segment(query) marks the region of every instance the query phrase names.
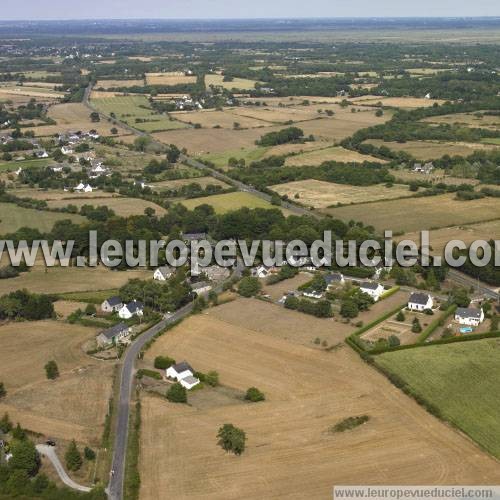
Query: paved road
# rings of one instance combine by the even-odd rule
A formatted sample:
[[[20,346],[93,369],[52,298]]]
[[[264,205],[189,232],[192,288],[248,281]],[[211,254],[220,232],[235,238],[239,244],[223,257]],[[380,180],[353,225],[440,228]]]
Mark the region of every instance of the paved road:
[[[479,292],[485,296],[491,298],[495,300],[500,301],[500,294],[483,283],[472,277],[454,269],[449,269],[449,279],[450,279],[464,286],[472,287]]]
[[[162,331],[169,325],[187,316],[192,310],[193,304],[190,303],[177,311],[168,318],[161,321],[139,336],[130,346],[125,352],[121,372],[121,376],[116,433],[112,464],[112,469],[114,472],[111,476],[109,484],[109,497],[113,500],[121,500],[123,497],[123,486],[128,436],[130,402],[132,396],[135,360],[145,344]]]
[[[47,445],[42,444],[38,444],[36,447],[37,451],[42,455],[46,457],[50,460],[57,472],[61,480],[69,487],[76,490],[83,492],[90,492],[91,488],[84,486],[78,484],[71,479],[66,472],[56,453],[55,448]]]

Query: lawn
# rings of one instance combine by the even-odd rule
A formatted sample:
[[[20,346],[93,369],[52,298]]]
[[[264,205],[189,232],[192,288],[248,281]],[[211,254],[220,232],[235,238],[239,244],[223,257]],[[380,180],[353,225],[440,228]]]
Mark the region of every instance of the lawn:
[[[23,208],[13,204],[7,203],[0,203],[0,234],[4,234],[16,231],[22,227],[30,227],[35,228],[43,232],[47,232],[51,230],[56,221],[69,219],[76,223],[80,223],[86,221],[84,217],[77,215],[44,211],[40,211],[33,209]]]
[[[29,159],[27,160],[18,161],[2,162],[0,164],[0,172],[9,171],[14,171],[19,168],[40,167],[44,167],[51,163],[52,160],[48,159]]]
[[[383,354],[376,357],[376,363],[402,378],[417,393],[440,410],[444,418],[458,427],[493,455],[500,459],[500,392],[497,387],[500,376],[500,339],[489,339],[479,341],[428,347]]]
[[[182,201],[182,204],[191,210],[200,205],[205,204],[211,205],[214,209],[216,213],[223,213],[245,207],[252,208],[273,208],[273,206],[268,202],[249,193],[241,192],[233,192],[224,194],[190,199]]]

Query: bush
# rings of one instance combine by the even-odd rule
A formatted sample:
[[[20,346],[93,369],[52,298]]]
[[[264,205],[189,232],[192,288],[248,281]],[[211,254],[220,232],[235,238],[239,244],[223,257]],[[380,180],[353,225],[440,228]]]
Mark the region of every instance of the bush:
[[[139,369],[137,373],[137,379],[141,379],[145,376],[158,380],[162,380],[162,375],[158,372],[152,370],[146,369]]]
[[[6,396],[7,393],[5,389],[4,384],[3,382],[0,382],[0,399],[1,399]]]
[[[84,455],[85,459],[91,461],[95,460],[96,457],[96,453],[91,448],[87,447],[85,447],[84,450]]]
[[[175,360],[167,356],[157,356],[154,361],[154,367],[157,369],[167,369],[171,366],[175,364]]]
[[[75,471],[79,470],[82,465],[83,461],[82,457],[77,447],[75,440],[73,439],[70,443],[65,455],[65,458],[67,469],[71,471]]]
[[[401,310],[400,310],[396,317],[396,320],[400,322],[404,322],[405,320],[405,316],[403,311]]]
[[[49,380],[53,380],[59,377],[59,372],[57,363],[53,360],[50,360],[45,366],[46,375]]]
[[[415,318],[413,321],[411,331],[414,333],[418,333],[422,332],[422,328],[420,324],[420,322],[418,318]]]
[[[369,421],[370,417],[367,415],[363,415],[361,416],[349,417],[341,421],[336,424],[330,429],[332,433],[338,432],[342,432],[353,429]]]
[[[187,392],[185,388],[179,383],[174,383],[171,387],[167,392],[166,397],[170,402],[177,403],[187,403]]]
[[[213,387],[215,387],[219,385],[219,375],[217,371],[210,371],[204,378],[204,382]]]
[[[245,397],[245,399],[249,401],[254,402],[264,401],[265,399],[265,395],[258,389],[254,387],[252,387],[247,390]]]
[[[224,424],[219,430],[217,435],[218,439],[218,443],[224,450],[228,452],[232,452],[237,455],[241,455],[245,449],[246,435],[244,431],[238,428],[231,424]]]

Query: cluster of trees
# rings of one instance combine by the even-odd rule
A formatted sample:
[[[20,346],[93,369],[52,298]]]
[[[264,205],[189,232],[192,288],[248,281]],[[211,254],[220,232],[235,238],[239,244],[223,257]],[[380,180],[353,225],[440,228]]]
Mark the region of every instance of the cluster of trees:
[[[256,143],[257,145],[265,147],[274,146],[282,144],[290,143],[303,142],[304,134],[303,130],[297,127],[290,127],[276,132],[271,132],[263,135]]]
[[[262,290],[262,285],[258,278],[252,277],[247,276],[247,277],[242,278],[238,285],[238,293],[244,297],[252,297],[258,294]]]
[[[131,280],[120,289],[119,296],[126,302],[133,300],[140,300],[148,307],[154,310],[163,312],[176,310],[192,300],[193,296],[190,288],[186,280],[185,272],[180,268],[177,273],[165,282],[149,281],[144,281],[137,279]]]
[[[284,305],[288,309],[295,310],[321,318],[325,318],[332,317],[333,313],[331,303],[327,300],[323,300],[313,301],[292,296],[286,298]]]
[[[222,447],[226,452],[231,452],[237,455],[241,455],[245,449],[246,439],[246,435],[243,430],[238,428],[232,424],[224,424],[219,430],[217,435],[218,441],[218,445]]]
[[[49,296],[40,294],[33,294],[24,289],[9,293],[0,297],[0,319],[17,320],[27,320],[32,321],[46,319],[54,317],[53,298]]]

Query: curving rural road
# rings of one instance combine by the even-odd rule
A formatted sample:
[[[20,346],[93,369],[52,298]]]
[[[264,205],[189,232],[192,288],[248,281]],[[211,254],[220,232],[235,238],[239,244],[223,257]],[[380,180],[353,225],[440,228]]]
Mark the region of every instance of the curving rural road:
[[[66,472],[56,453],[55,448],[47,445],[41,444],[37,444],[36,448],[39,453],[49,459],[53,465],[64,484],[73,489],[83,492],[90,492],[91,488],[84,486],[78,484],[71,479]]]

